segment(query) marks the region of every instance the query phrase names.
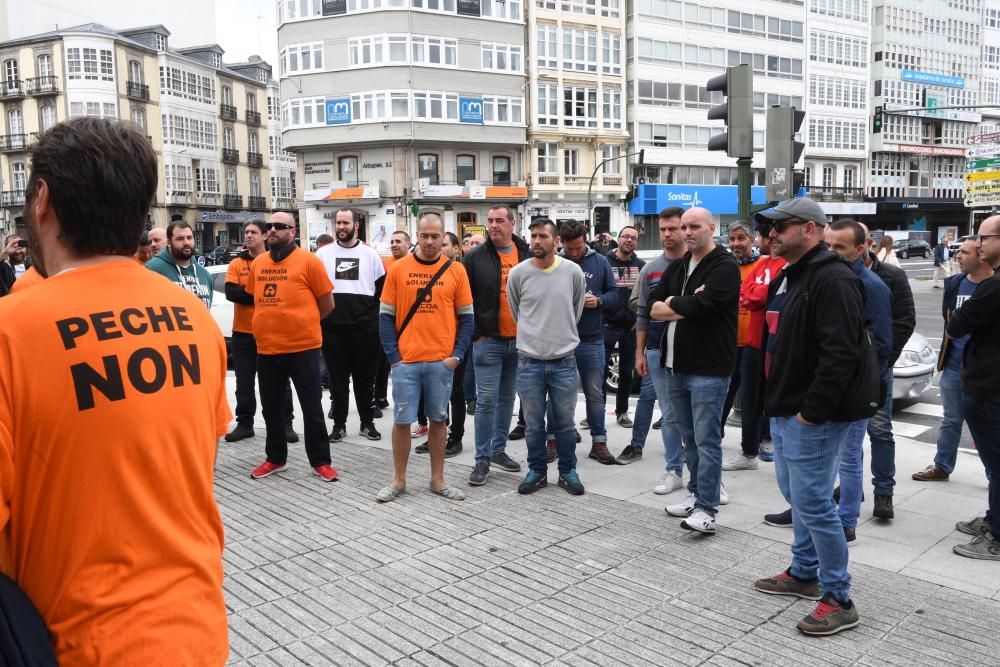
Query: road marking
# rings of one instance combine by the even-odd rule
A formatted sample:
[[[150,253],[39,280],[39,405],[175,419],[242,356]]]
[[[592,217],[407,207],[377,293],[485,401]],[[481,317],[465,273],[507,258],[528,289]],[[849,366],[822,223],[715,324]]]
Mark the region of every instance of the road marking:
[[[905,422],[893,421],[893,434],[899,436],[914,439],[930,429],[930,427],[916,424],[912,424]]]
[[[910,413],[934,417],[943,417],[944,414],[943,405],[926,403],[921,402],[907,407],[902,410],[902,412]]]

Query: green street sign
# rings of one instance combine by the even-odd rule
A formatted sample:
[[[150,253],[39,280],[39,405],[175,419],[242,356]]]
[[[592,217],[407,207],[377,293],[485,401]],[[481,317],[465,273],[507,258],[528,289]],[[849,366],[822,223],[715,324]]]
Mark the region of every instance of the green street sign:
[[[994,170],[1000,168],[1000,158],[994,158],[990,159],[968,160],[966,164],[966,170],[976,170],[983,169]]]

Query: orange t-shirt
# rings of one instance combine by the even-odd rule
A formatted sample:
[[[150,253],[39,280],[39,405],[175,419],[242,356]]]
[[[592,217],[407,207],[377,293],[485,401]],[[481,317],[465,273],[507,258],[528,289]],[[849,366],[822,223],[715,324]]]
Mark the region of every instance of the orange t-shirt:
[[[747,345],[748,332],[750,324],[750,310],[740,307],[738,310],[738,325],[737,340],[739,348]],[[741,284],[752,273],[757,263],[755,262],[740,265],[739,269],[741,277]]]
[[[27,269],[14,283],[10,291],[11,294],[16,293],[38,283],[43,281],[44,277],[32,266]]]
[[[280,262],[275,262],[268,251],[254,258],[245,290],[254,296],[255,304],[252,326],[259,354],[272,355],[293,353],[320,348],[322,344],[319,307],[316,299],[333,292],[333,287],[322,261],[312,254],[297,247]]]
[[[0,299],[0,463],[0,569],[15,580],[36,605],[51,631],[59,663],[64,667],[103,665],[224,665],[228,654],[227,618],[222,589],[223,524],[212,492],[218,437],[226,432],[231,416],[225,393],[226,351],[222,333],[200,300],[126,257],[118,261],[74,269],[50,277],[27,291]]]
[[[385,271],[388,272],[390,266],[396,261],[394,256],[390,255],[391,256],[382,257],[382,260]]]
[[[510,270],[519,262],[517,248],[513,247],[510,253],[497,252],[500,258],[501,266],[500,300],[499,329],[499,336],[508,338],[512,338],[516,336],[517,332],[516,324],[511,311],[507,297],[507,283]]]
[[[228,265],[225,282],[237,284],[246,290],[252,262],[239,256]],[[232,327],[232,331],[249,334],[253,333],[252,323],[254,312],[254,305],[234,303],[234,315]]]
[[[458,262],[453,262],[447,271],[434,283],[429,300],[422,304],[407,327],[398,343],[401,358],[405,363],[439,361],[452,355],[455,344],[458,314],[472,314],[472,296],[467,274],[464,267]],[[423,288],[448,259],[442,254],[434,264],[423,263],[411,254],[394,263],[387,276],[382,291],[381,302],[394,308],[397,332],[413,305],[419,290]]]

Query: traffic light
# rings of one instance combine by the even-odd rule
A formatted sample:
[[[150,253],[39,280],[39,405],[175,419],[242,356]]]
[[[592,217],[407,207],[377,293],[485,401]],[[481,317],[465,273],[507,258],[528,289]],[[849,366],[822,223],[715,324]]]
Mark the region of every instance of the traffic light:
[[[727,68],[726,72],[709,80],[706,85],[708,92],[721,91],[727,98],[725,102],[710,109],[707,115],[708,120],[723,120],[727,127],[727,132],[709,138],[708,150],[726,150],[728,157],[745,158],[753,158],[753,88],[751,65],[743,64]]]
[[[873,121],[872,134],[879,134],[882,132],[883,120],[883,106],[876,106],[874,110]]]
[[[768,201],[781,201],[795,196],[796,192],[794,166],[801,156],[805,145],[794,138],[805,118],[805,112],[797,110],[793,107],[784,107],[774,106],[767,110],[766,121],[766,171],[765,175],[766,195]]]

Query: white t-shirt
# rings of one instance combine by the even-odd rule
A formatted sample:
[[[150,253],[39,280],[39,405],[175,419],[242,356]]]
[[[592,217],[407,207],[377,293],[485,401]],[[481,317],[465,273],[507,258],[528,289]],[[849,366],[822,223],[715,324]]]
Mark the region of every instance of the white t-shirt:
[[[666,333],[667,337],[667,343],[666,358],[664,367],[672,369],[673,365],[674,343],[677,321],[671,321],[668,325]],[[699,262],[692,257],[690,261],[686,275],[682,285],[682,295],[687,283],[697,266]]]

